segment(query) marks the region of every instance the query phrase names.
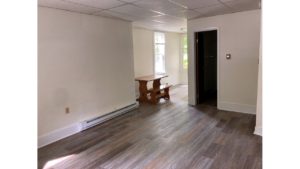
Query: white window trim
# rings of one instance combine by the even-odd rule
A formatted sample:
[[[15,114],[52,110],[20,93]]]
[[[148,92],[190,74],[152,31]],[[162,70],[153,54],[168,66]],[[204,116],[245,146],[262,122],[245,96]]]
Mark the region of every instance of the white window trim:
[[[165,74],[167,72],[166,67],[166,34],[165,32],[155,31],[153,33],[153,44],[152,42],[153,46],[153,73],[156,74],[160,74],[158,73],[156,73],[155,66],[156,61],[155,58],[156,54],[155,56],[155,45],[158,44],[164,44],[164,52],[165,50],[164,57],[164,73],[160,73],[162,74]],[[155,33],[163,33],[165,38],[165,43],[155,43]]]

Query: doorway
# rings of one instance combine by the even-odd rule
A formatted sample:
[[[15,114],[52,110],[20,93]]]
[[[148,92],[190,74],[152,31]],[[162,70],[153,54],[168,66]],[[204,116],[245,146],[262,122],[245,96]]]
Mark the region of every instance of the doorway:
[[[213,106],[217,106],[217,53],[218,53],[217,49],[218,43],[217,30],[211,30],[209,31],[195,32],[195,50],[196,72],[196,104],[208,104]]]

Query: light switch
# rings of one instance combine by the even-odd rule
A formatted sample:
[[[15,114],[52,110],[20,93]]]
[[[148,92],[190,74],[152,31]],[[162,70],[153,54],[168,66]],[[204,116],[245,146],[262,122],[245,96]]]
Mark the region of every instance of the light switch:
[[[226,54],[226,58],[227,60],[231,59],[231,54]]]

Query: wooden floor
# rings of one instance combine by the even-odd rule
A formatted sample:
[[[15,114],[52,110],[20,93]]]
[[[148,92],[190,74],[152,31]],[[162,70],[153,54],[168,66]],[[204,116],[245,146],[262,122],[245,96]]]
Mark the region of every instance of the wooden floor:
[[[161,101],[157,106],[146,104],[141,105],[138,109],[119,117],[113,119],[95,127],[62,140],[42,148],[38,150],[38,168],[57,168],[80,169],[90,169],[94,168],[101,169],[208,169],[262,169],[262,138],[252,134],[255,126],[255,116],[253,115],[217,110],[212,104],[202,105],[194,107],[187,105],[187,86],[179,86],[171,91],[171,101]]]

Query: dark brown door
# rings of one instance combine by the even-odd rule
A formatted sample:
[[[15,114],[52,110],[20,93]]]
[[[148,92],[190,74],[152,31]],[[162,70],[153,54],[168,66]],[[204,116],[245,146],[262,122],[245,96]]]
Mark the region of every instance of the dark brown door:
[[[213,100],[213,98],[216,102],[217,96],[217,30],[211,30],[213,31],[196,32],[195,35],[195,50],[196,72],[196,98],[197,104],[200,104],[209,100]]]

